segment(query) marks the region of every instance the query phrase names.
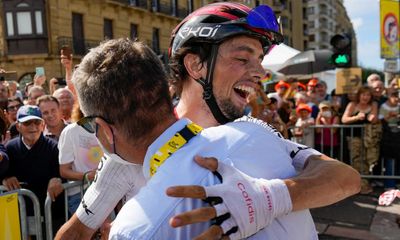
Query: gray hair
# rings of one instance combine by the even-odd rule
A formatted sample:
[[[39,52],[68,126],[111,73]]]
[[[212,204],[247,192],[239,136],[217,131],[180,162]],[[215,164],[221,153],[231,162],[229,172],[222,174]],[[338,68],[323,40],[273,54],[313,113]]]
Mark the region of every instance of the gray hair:
[[[126,138],[133,141],[154,129],[157,124],[173,114],[173,110],[171,100],[169,94],[166,74],[162,64],[159,59],[150,48],[139,42],[135,42],[128,39],[116,39],[101,43],[98,47],[91,49],[89,53],[85,56],[73,75],[73,81],[75,85],[82,112],[87,116],[94,116],[103,118],[105,121],[117,127]]]
[[[368,86],[371,86],[372,84],[372,82],[377,81],[381,81],[381,77],[377,74],[375,73],[370,74],[367,78],[367,82]]]

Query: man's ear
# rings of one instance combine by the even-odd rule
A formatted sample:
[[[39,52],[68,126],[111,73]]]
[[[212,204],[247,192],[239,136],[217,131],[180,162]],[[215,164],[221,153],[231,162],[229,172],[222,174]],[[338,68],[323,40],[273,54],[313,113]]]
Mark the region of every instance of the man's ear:
[[[203,63],[202,63],[200,58],[198,55],[190,53],[189,53],[185,55],[184,60],[184,65],[190,77],[194,79],[200,79],[202,76],[202,71],[201,71],[204,67]]]
[[[114,142],[114,136],[110,125],[102,119],[100,118],[96,118],[95,122],[99,125],[98,130],[99,132],[96,134],[104,134],[105,137],[110,145],[112,145]]]

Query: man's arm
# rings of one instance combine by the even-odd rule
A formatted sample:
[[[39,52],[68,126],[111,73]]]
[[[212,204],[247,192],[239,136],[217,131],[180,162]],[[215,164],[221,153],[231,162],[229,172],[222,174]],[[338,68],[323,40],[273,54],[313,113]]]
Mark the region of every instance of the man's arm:
[[[95,230],[88,227],[81,222],[76,215],[77,214],[73,214],[73,215],[58,231],[55,237],[55,240],[79,240],[90,239],[91,237],[95,232]]]
[[[326,156],[311,155],[307,160],[303,170],[298,176],[284,180],[292,202],[292,211],[325,206],[341,200],[358,192],[360,188],[360,177],[359,173],[349,166]],[[182,213],[170,219],[170,226],[177,227],[199,222],[209,221],[218,216],[215,207],[206,207]],[[205,188],[201,186],[178,186],[167,189],[167,195],[174,197],[184,197],[204,199],[207,197]],[[201,166],[215,172],[218,168],[218,160],[211,158],[204,158],[196,157],[195,161]],[[205,231],[198,239],[207,239],[213,236],[223,234],[222,228],[214,225]],[[234,184],[227,185],[230,175],[224,176],[224,186],[218,189],[224,189],[225,194],[229,188],[234,192]],[[246,175],[246,178],[255,180],[252,182],[256,182],[259,180]],[[238,196],[229,196],[231,198],[240,197],[240,191]],[[228,196],[220,194],[219,197],[223,198]],[[260,209],[264,206],[256,206],[255,209]],[[215,190],[213,195],[218,195]]]
[[[294,211],[325,206],[332,204],[346,198],[359,192],[360,188],[360,176],[358,172],[348,165],[324,155],[319,156],[315,155],[311,155],[308,159],[303,171],[298,176],[283,180],[288,188],[292,201]]]

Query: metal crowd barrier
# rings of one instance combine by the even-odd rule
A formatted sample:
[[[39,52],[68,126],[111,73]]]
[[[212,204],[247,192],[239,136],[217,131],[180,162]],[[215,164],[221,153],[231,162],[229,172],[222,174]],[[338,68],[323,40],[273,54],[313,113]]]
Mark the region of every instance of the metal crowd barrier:
[[[324,136],[324,131],[320,131],[321,137],[321,141],[319,142],[320,148],[316,148],[315,146],[310,146],[321,152],[325,152],[325,154],[333,158],[335,158],[341,161],[347,160],[350,165],[353,165],[352,158],[353,160],[353,149],[349,149],[350,144],[348,141],[354,137],[356,129],[361,129],[361,139],[363,140],[365,136],[365,125],[341,125],[312,125],[307,128],[314,129],[312,132],[314,139],[314,143],[317,144],[315,136],[316,136],[316,130],[326,128],[331,129],[330,134],[330,142],[333,143],[334,134],[332,130],[336,128],[338,135],[338,152],[337,156],[334,156],[334,146],[324,146],[323,142]],[[363,178],[378,179],[400,179],[400,176],[394,175],[384,175],[385,169],[384,159],[380,156],[377,160],[380,161],[381,170],[380,168],[380,175],[368,174],[362,174],[361,177]],[[361,156],[362,161],[366,161],[365,151],[365,147],[363,143],[361,145]],[[303,137],[298,137],[293,135],[291,140],[300,143],[304,142]],[[346,150],[349,153],[348,158],[345,155]],[[293,130],[297,127],[292,127],[288,130]],[[327,147],[328,152],[324,151]]]
[[[27,189],[18,189],[12,192],[18,192],[19,207],[21,230],[21,234],[22,240],[28,240],[30,234],[35,235],[37,240],[43,240],[42,231],[42,221],[40,209],[40,204],[38,199],[36,195],[31,191]],[[34,226],[29,226],[26,211],[26,206],[24,196],[28,197],[32,201],[34,210]],[[0,193],[7,192],[6,187],[0,184]],[[32,233],[29,229],[35,229]]]
[[[46,232],[46,239],[53,239],[53,231],[52,227],[53,225],[52,218],[52,214],[51,207],[52,201],[48,193],[47,192],[47,196],[45,202],[44,209]],[[72,182],[63,183],[65,204],[64,209],[65,217],[65,221],[68,221],[69,217],[68,206],[68,189],[73,188],[71,187],[81,186],[82,182],[80,181],[70,181]],[[81,192],[82,194],[82,190],[81,188]]]

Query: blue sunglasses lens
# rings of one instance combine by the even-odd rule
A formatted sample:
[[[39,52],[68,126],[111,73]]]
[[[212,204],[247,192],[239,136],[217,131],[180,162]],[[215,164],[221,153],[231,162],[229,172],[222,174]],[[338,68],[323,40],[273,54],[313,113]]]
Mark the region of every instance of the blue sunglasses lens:
[[[277,22],[276,17],[273,11],[269,6],[265,5],[261,5],[251,10],[247,17],[247,23],[251,26],[256,28],[260,28],[269,31],[279,32],[279,26]]]

